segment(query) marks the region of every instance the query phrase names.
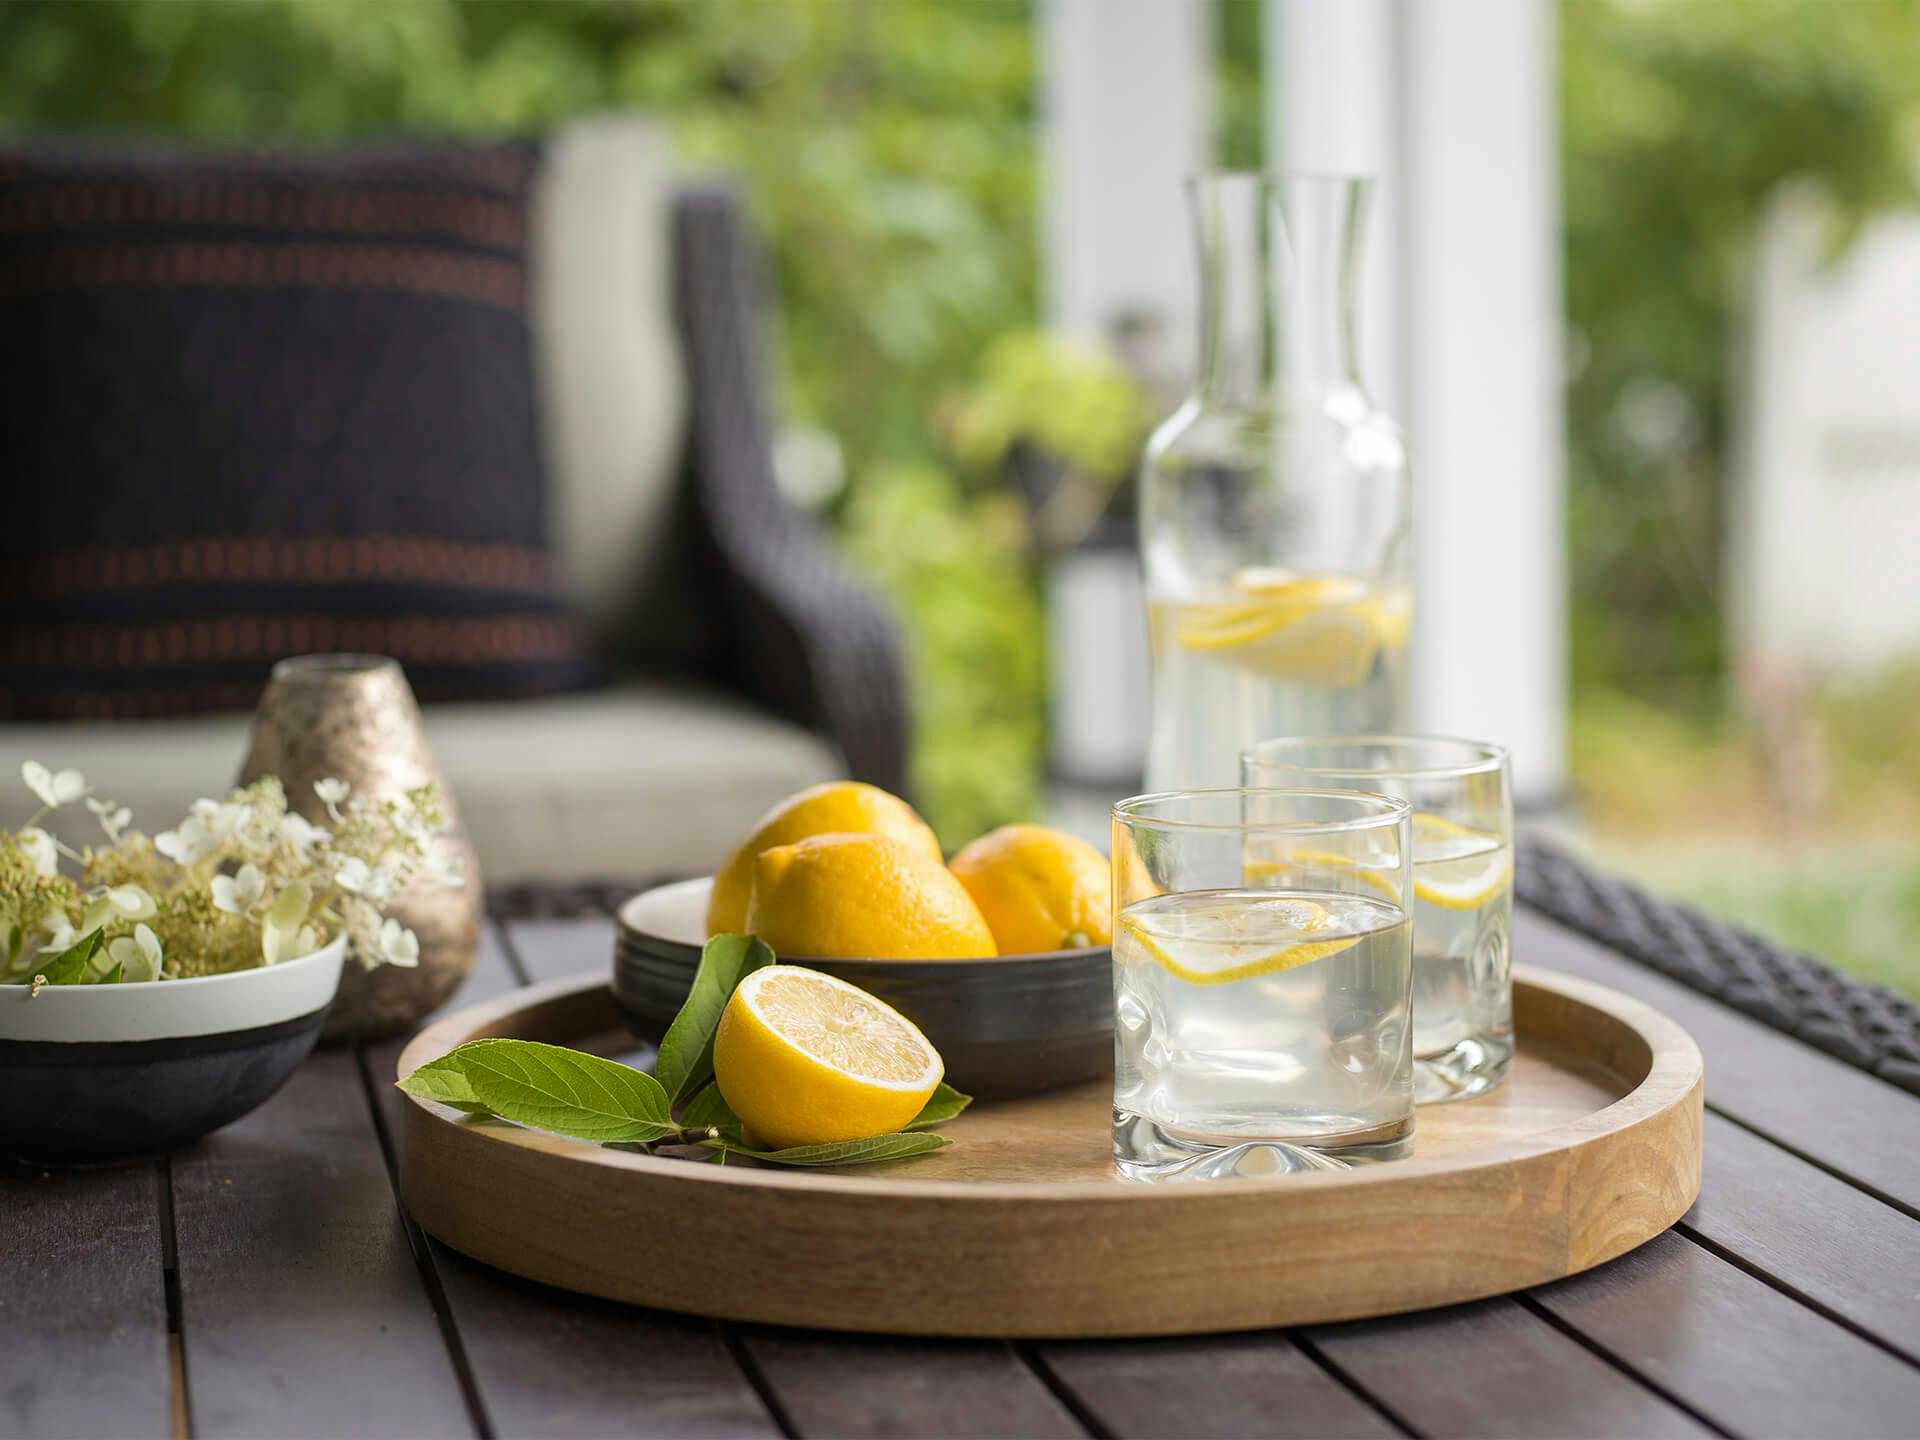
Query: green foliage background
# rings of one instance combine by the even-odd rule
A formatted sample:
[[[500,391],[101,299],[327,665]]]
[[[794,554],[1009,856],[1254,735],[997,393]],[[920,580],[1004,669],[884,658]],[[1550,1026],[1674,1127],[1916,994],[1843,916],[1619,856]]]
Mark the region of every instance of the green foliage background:
[[[958,843],[999,820],[1038,812],[1043,627],[1017,507],[954,469],[934,433],[934,414],[951,392],[969,386],[992,339],[1030,324],[1036,307],[1033,22],[1024,0],[793,0],[741,4],[688,0],[109,0],[16,0],[0,6],[0,126],[10,130],[124,131],[231,140],[321,141],[400,132],[533,133],[583,113],[616,108],[661,114],[688,169],[724,169],[741,177],[770,244],[781,303],[778,330],[784,416],[833,438],[849,483],[831,506],[850,552],[901,609],[909,631],[920,729],[918,795],[947,840]]]
[[[531,132],[594,109],[646,109],[667,118],[688,165],[742,175],[771,244],[779,289],[783,414],[837,451],[845,481],[826,506],[851,559],[896,602],[909,630],[919,722],[917,795],[949,843],[1038,809],[1044,632],[1025,520],[996,463],[1024,426],[1098,471],[1136,439],[1143,417],[1100,369],[1024,332],[1036,315],[1035,55],[1027,0],[168,0],[17,0],[0,6],[0,128],[167,132],[209,139],[326,139],[403,131]],[[1727,494],[1728,409],[1756,228],[1771,193],[1787,179],[1818,184],[1832,201],[1836,252],[1870,215],[1910,201],[1920,85],[1920,0],[1560,0],[1576,771],[1603,826],[1644,827],[1731,803],[1757,764],[1725,699],[1726,650],[1719,599]],[[1223,164],[1258,165],[1261,151],[1260,9],[1248,0],[1217,0],[1216,150]],[[1845,760],[1828,823],[1856,824],[1854,797],[1887,785],[1888,763]],[[1852,943],[1802,920],[1821,905],[1778,903],[1782,932],[1825,949]],[[1817,716],[1842,745],[1862,715],[1906,714],[1895,700],[1868,701]],[[1893,763],[1899,816],[1920,810],[1920,761]],[[1909,909],[1920,886],[1909,868],[1887,885]],[[1726,908],[1768,914],[1767,897],[1749,892]]]

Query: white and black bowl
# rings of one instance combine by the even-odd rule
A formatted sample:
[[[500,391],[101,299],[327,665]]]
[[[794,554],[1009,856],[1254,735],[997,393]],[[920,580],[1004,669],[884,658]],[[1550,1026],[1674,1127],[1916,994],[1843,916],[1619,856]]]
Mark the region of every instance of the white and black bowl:
[[[27,985],[0,985],[0,1153],[14,1159],[57,1164],[98,1164],[169,1153],[250,1112],[275,1092],[313,1048],[338,986],[347,942],[342,935],[318,951],[278,965],[220,975],[135,983],[42,987],[36,996]]]
[[[841,977],[884,1000],[919,1026],[943,1057],[949,1082],[970,1094],[1003,1096],[1073,1085],[1111,1072],[1113,1045],[1112,961],[1108,945],[1066,951],[953,960],[779,957]],[[700,958],[711,878],[664,885],[632,897],[618,910],[612,992],[639,1034],[656,1040],[684,1002]]]

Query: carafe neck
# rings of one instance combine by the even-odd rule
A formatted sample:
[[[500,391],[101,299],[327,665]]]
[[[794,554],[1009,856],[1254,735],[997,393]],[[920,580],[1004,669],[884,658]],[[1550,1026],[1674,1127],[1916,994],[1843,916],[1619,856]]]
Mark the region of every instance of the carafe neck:
[[[1245,408],[1277,403],[1291,393],[1362,388],[1355,356],[1357,278],[1363,222],[1370,181],[1362,177],[1232,173],[1201,177],[1190,182],[1190,197],[1201,266],[1201,346],[1198,396],[1203,405]]]

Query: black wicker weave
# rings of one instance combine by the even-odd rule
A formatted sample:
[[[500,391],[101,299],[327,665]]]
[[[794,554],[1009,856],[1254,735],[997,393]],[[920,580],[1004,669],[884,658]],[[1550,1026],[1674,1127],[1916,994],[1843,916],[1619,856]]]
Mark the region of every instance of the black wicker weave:
[[[1531,839],[1521,845],[1515,893],[1521,902],[1652,969],[1911,1092],[1920,1094],[1920,1006],[1889,989],[1842,976],[1810,956],[1785,950],[1745,929],[1716,921],[1688,907],[1663,901],[1638,887],[1600,873],[1549,844]],[[608,916],[621,901],[647,886],[634,881],[598,880],[565,885],[527,884],[489,891],[489,910],[498,920]]]
[[[1845,978],[1811,956],[1786,950],[1747,930],[1716,920],[1587,867],[1553,846],[1532,840],[1521,847],[1515,893],[1521,901],[1653,969],[1909,1091],[1920,1094],[1920,1006],[1885,987]]]
[[[837,564],[814,524],[783,501],[774,485],[760,318],[765,289],[760,260],[736,196],[724,186],[689,187],[677,195],[674,218],[676,301],[690,382],[689,457],[698,541],[711,545],[723,579],[724,611],[714,639],[719,677],[763,706],[825,735],[840,748],[854,777],[905,794],[908,728],[905,685],[898,633],[884,608]]]

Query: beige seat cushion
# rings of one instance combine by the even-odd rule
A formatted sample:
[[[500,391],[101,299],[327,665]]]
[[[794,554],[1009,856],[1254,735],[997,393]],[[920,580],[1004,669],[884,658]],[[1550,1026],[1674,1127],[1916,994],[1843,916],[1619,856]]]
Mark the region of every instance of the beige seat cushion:
[[[790,792],[842,773],[833,751],[811,734],[726,699],[690,690],[633,684],[593,693],[501,704],[439,706],[426,711],[429,740],[456,796],[488,882],[688,874],[712,868],[759,814]],[[10,726],[0,731],[8,776],[17,776],[22,759],[81,769],[99,793],[132,807],[138,827],[151,833],[175,823],[195,797],[224,793],[243,761],[250,721],[244,715],[124,725]],[[68,816],[59,833],[77,843],[98,838],[84,812]],[[3,823],[16,823],[33,802],[15,779]]]
[[[532,213],[530,321],[543,428],[550,528],[561,580],[604,653],[675,657],[671,622],[676,575],[670,521],[683,452],[686,386],[672,296],[672,161],[667,141],[656,124],[634,116],[602,115],[572,123],[547,137]]]

